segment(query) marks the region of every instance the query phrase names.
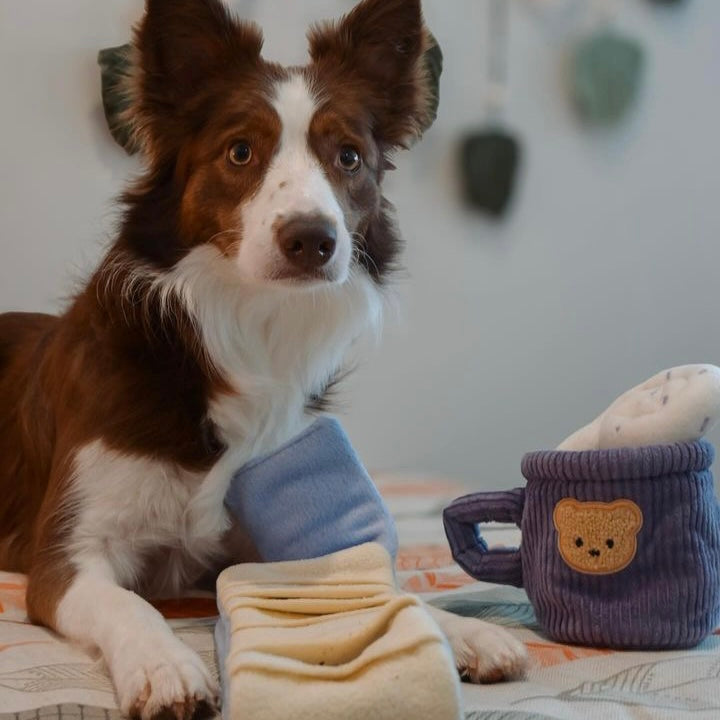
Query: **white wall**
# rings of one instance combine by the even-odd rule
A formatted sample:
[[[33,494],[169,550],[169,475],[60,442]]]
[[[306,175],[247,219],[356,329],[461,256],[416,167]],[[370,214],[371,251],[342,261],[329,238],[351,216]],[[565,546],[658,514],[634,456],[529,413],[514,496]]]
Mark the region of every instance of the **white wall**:
[[[562,62],[567,35],[528,11],[529,0],[513,0],[509,124],[521,134],[526,148],[524,175],[513,214],[499,226],[461,209],[455,158],[458,135],[480,124],[485,12],[482,0],[425,0],[426,14],[447,55],[440,119],[421,145],[403,158],[387,186],[408,243],[407,272],[399,283],[403,321],[389,326],[382,349],[351,379],[345,391],[346,424],[367,465],[375,468],[419,470],[458,477],[477,487],[506,487],[519,482],[519,460],[524,451],[551,446],[607,405],[615,395],[663,367],[694,361],[720,362],[718,267],[720,263],[720,3],[692,0],[681,10],[658,10],[645,0],[618,0],[618,25],[641,39],[647,50],[647,77],[640,104],[626,125],[613,132],[590,132],[577,126],[564,93]],[[99,76],[94,57],[99,48],[124,42],[142,7],[142,0],[4,0],[0,6],[0,168],[0,311],[14,308],[52,310],[70,289],[74,268],[90,268],[113,229],[112,197],[136,165],[108,140],[99,105]],[[345,0],[259,0],[244,7],[266,26],[268,56],[285,61],[302,60],[304,23],[349,8]]]

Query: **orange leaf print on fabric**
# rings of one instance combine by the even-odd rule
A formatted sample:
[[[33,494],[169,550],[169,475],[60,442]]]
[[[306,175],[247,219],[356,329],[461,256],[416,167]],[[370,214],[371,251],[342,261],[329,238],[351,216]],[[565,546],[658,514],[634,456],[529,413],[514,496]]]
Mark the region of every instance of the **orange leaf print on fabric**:
[[[37,640],[35,641],[24,641],[2,644],[0,644],[0,652],[16,647],[31,645],[42,644],[53,644],[53,641],[45,640]]]
[[[25,580],[17,582],[0,582],[0,614],[4,613],[12,607],[25,613],[26,607],[25,599],[27,586]]]
[[[429,545],[415,545],[400,548],[398,552],[396,566],[399,571],[409,570],[428,570],[447,567],[453,565],[454,563],[449,546],[445,545]]]
[[[404,497],[408,496],[417,497],[440,496],[442,497],[461,494],[467,490],[465,486],[452,481],[406,482],[401,482],[385,481],[380,474],[376,480],[380,494],[384,497]]]
[[[437,572],[427,571],[410,577],[403,582],[403,589],[411,593],[434,592],[444,590],[453,590],[473,583],[476,581],[466,574],[460,571]]]
[[[538,663],[541,667],[549,667],[591,657],[614,654],[612,650],[573,646],[551,643],[525,642],[530,654]]]

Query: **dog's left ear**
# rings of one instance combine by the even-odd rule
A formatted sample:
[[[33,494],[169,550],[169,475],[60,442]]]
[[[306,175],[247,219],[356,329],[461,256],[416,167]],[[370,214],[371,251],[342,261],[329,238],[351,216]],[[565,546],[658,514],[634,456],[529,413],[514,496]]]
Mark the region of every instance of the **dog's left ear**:
[[[327,23],[313,27],[309,33],[310,53],[314,62],[336,68],[338,72],[354,74],[367,86],[367,101],[372,107],[376,121],[375,132],[378,138],[389,145],[407,147],[431,125],[436,115],[439,77],[442,56],[436,42],[424,24],[420,0],[364,0],[337,23]]]

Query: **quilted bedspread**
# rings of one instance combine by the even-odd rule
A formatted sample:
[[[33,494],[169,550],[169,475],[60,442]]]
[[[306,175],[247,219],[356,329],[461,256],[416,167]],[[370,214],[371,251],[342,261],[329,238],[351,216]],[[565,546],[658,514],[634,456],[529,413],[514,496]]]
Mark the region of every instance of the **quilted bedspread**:
[[[398,576],[404,588],[445,609],[502,624],[526,643],[534,662],[526,680],[483,686],[463,685],[466,720],[615,720],[656,718],[662,720],[708,720],[720,717],[720,634],[716,634],[693,650],[658,653],[622,652],[567,646],[552,642],[541,633],[524,591],[476,582],[453,563],[443,532],[440,510],[455,497],[468,492],[468,488],[443,480],[376,475],[376,480],[396,520],[399,534]],[[29,624],[25,613],[25,576],[0,572],[0,720],[115,720],[120,718],[110,680],[101,661],[45,629]],[[211,596],[196,596],[157,603],[179,637],[200,654],[208,665],[217,672],[212,632],[216,618],[215,603]],[[493,525],[484,532],[491,545],[517,545],[518,529]]]

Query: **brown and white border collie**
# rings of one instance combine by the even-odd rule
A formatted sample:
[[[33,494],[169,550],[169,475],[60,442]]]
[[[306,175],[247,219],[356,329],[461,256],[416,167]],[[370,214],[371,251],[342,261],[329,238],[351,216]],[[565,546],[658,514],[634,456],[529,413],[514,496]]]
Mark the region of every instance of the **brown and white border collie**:
[[[0,568],[29,573],[28,608],[32,619],[103,653],[124,712],[144,720],[164,713],[186,719],[216,707],[217,689],[202,661],[173,635],[158,612],[141,597],[175,592],[194,583],[210,569],[254,558],[237,527],[231,529],[222,502],[233,471],[257,455],[274,449],[305,427],[355,339],[380,324],[383,285],[401,245],[380,189],[391,151],[408,145],[430,122],[432,92],[422,59],[430,41],[417,0],[365,0],[338,23],[318,26],[309,32],[311,64],[287,69],[262,59],[259,29],[234,19],[220,0],[147,0],[146,15],[135,32],[129,115],[144,149],[147,170],[123,198],[125,210],[118,236],[90,280],[61,316],[13,313],[0,316]],[[435,611],[463,671],[476,680],[513,676],[522,671],[526,658],[523,646],[497,627]]]

